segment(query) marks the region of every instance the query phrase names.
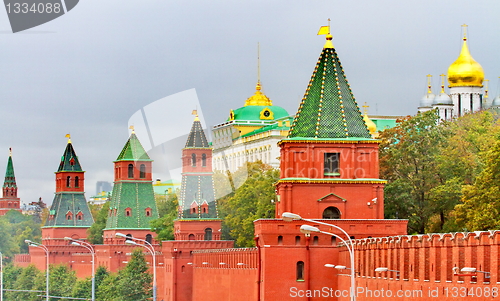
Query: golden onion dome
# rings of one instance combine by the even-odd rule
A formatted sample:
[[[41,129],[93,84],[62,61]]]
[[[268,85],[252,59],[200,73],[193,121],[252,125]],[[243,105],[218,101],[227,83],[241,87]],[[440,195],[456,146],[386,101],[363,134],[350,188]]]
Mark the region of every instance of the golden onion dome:
[[[369,118],[366,112],[364,113],[363,119],[365,123],[368,128],[369,131],[373,138],[376,135],[377,131],[377,127],[375,123]]]
[[[265,95],[261,92],[261,86],[260,82],[257,82],[255,94],[246,100],[244,106],[272,106],[272,101]]]
[[[484,72],[482,66],[473,59],[469,51],[466,37],[463,38],[464,41],[462,47],[461,52],[457,60],[452,64],[450,66],[448,70],[448,79],[449,87],[474,86],[481,87],[484,79]]]

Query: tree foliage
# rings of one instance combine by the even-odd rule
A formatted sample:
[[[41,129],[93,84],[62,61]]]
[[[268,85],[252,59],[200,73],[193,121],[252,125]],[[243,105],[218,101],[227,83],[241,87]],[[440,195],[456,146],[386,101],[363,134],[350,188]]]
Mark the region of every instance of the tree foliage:
[[[125,269],[121,270],[118,275],[117,291],[120,296],[122,301],[137,301],[146,300],[152,296],[152,275],[148,272],[149,269],[144,256],[142,248],[137,248],[132,253],[131,258]]]
[[[151,230],[158,234],[156,238],[157,241],[173,240],[174,238],[173,223],[177,216],[178,200],[177,193],[168,195],[165,201],[157,201],[157,205],[160,218],[151,221]]]
[[[103,230],[106,226],[106,225],[110,203],[109,201],[102,205],[102,206],[97,212],[94,217],[94,222],[91,227],[87,230],[88,236],[87,238],[90,244],[103,244]]]
[[[36,241],[40,239],[41,233],[40,223],[36,222],[33,216],[25,215],[15,210],[9,210],[4,216],[0,216],[0,231],[3,233],[0,236],[0,251],[5,256],[7,261],[11,260],[15,254],[28,252],[28,247],[25,241],[26,239]]]
[[[242,247],[254,246],[254,230],[253,221],[260,218],[274,218],[274,207],[275,191],[274,184],[279,178],[279,171],[259,161],[258,162],[248,163],[244,168],[239,170],[235,173],[230,181],[237,182],[244,178],[243,184],[232,194],[223,199],[219,199],[219,214],[223,219],[223,227],[228,227],[230,236],[235,239],[237,246]]]

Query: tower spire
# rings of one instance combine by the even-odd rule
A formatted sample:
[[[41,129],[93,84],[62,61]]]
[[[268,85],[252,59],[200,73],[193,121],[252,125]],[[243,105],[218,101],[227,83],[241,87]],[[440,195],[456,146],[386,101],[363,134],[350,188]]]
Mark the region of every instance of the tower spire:
[[[432,75],[428,74],[427,77],[427,88],[428,86],[427,94],[432,94],[432,83],[431,85],[432,79]]]
[[[442,94],[445,93],[445,89],[444,91],[445,85],[445,79],[446,75],[444,74],[442,74],[440,75],[441,79],[441,89],[440,93]]]
[[[328,20],[328,26],[322,26],[318,32],[318,35],[326,35],[326,41],[324,47],[324,49],[329,48],[334,48],[332,41],[333,38],[330,32],[330,17]]]
[[[463,34],[463,40],[466,41],[467,39],[467,31],[468,25],[466,24],[462,24],[464,25],[460,25],[462,26]]]
[[[258,41],[257,54],[257,85],[260,86],[260,44]]]

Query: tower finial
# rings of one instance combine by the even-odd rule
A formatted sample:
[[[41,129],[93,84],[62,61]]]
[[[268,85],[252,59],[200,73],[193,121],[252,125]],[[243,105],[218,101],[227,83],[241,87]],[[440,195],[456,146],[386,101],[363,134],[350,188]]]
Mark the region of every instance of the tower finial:
[[[468,25],[466,24],[462,24],[464,25],[461,25],[463,29],[463,40],[466,41],[467,39],[467,29]]]
[[[318,35],[326,35],[326,40],[327,40],[324,46],[324,48],[334,48],[332,42],[331,42],[333,38],[330,32],[330,17],[328,20],[328,26],[322,26],[318,32]]]
[[[427,76],[428,80],[427,85],[428,85],[428,89],[427,93],[430,94],[432,94],[431,83],[432,75],[428,74]]]
[[[12,157],[12,149],[10,146],[9,151],[9,156]]]
[[[69,133],[64,136],[67,138],[68,138],[68,143],[71,143],[71,136]]]
[[[192,111],[192,115],[195,115],[195,117],[194,121],[199,121],[199,117],[197,111],[197,109],[196,109]]]
[[[258,41],[257,58],[257,76],[256,93],[260,91],[261,90],[260,73],[260,44]]]
[[[367,103],[366,101],[362,107],[364,108],[364,115],[367,115],[369,106],[368,107]]]
[[[489,81],[488,79],[484,79],[484,91],[485,93],[484,98],[488,98],[489,85]]]
[[[444,90],[445,86],[445,79],[446,75],[444,74],[442,74],[440,75],[441,79],[441,89],[440,93],[443,94],[446,92]]]
[[[132,133],[131,131],[131,134],[135,134],[135,129],[134,125],[132,125],[128,128],[131,129]]]

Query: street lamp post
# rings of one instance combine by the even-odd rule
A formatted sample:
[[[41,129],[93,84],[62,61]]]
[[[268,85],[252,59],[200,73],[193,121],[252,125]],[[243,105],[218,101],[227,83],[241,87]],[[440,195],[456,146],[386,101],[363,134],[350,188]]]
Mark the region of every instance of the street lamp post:
[[[3,255],[0,251],[0,301],[3,301]]]
[[[29,240],[25,240],[25,244],[26,242],[29,246],[36,247],[40,248],[44,250],[46,254],[46,301],[49,301],[49,251],[47,247],[45,245],[38,243],[33,242]]]
[[[351,275],[350,273],[351,281],[351,300],[356,300],[355,291],[355,272],[354,255],[353,244],[349,245],[346,240],[345,240],[336,234],[319,230],[318,228],[313,226],[307,225],[302,225],[300,228],[301,233],[310,234],[311,232],[320,233],[336,237],[342,241],[346,247],[349,253],[350,261],[351,269],[350,267]]]
[[[153,301],[157,301],[157,295],[156,264],[156,253],[154,248],[152,244],[145,240],[140,239],[120,233],[119,233],[114,234],[118,237],[126,238],[127,239],[124,243],[140,246],[145,248],[151,253],[153,260]],[[132,240],[143,242],[145,244],[139,244]]]
[[[72,246],[73,245],[78,246],[85,248],[90,251],[90,252],[92,256],[92,280],[91,278],[92,284],[92,296],[91,301],[95,301],[95,250],[93,246],[89,243],[84,241],[76,240],[69,237],[66,237],[63,239],[71,241]]]

